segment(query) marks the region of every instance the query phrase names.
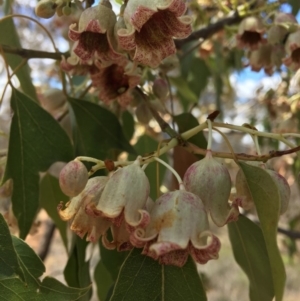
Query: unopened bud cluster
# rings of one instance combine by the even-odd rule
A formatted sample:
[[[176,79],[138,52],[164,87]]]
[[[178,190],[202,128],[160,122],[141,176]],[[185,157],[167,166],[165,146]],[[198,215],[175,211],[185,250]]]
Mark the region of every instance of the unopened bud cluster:
[[[36,15],[42,18],[48,19],[52,17],[57,13],[58,16],[69,16],[72,12],[71,2],[70,1],[58,0],[42,0],[38,2],[36,8],[35,6],[35,11]]]

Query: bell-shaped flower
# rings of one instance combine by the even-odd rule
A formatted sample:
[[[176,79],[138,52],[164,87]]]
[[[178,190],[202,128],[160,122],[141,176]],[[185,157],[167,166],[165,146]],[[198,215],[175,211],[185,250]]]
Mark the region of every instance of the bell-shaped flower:
[[[266,74],[271,75],[273,74],[273,66],[272,58],[273,46],[269,44],[261,44],[258,49],[251,51],[249,55],[249,61],[248,65],[250,66],[252,71],[258,72],[263,68]]]
[[[139,72],[139,69],[135,69],[132,73],[127,73],[131,68],[132,63],[125,58],[116,63],[104,68],[101,68],[97,73],[91,74],[92,83],[94,87],[100,88],[99,99],[103,101],[107,105],[116,99],[122,107],[126,107],[130,103],[132,99],[132,94],[131,96],[132,89],[136,87],[140,83],[141,75]]]
[[[298,70],[300,67],[300,30],[298,30],[288,35],[285,45],[285,49],[287,56],[287,57],[283,59],[283,63],[290,68],[294,70]]]
[[[117,32],[120,47],[127,51],[131,52],[134,61],[154,68],[158,66],[163,59],[171,55],[176,53],[176,49],[173,38],[184,38],[190,35],[192,18],[189,16],[183,16],[186,10],[186,5],[183,0],[160,0],[156,1],[140,0],[131,0],[127,2],[123,17],[126,28],[120,28]]]
[[[197,263],[205,264],[208,260],[218,258],[218,253],[221,245],[219,239],[210,232],[207,215],[202,202],[198,196],[184,190],[178,190],[164,194],[156,200],[150,213],[151,218],[148,226],[144,229],[138,228],[131,237],[131,241],[134,246],[139,247],[144,246],[143,253],[157,260],[162,264],[168,264],[175,265],[180,267],[184,265],[189,255],[190,254]]]
[[[124,217],[125,224],[131,227],[145,227],[149,221],[149,213],[144,209],[149,195],[150,187],[148,179],[144,171],[140,166],[140,161],[139,158],[132,164],[115,171],[108,181],[102,193],[99,201],[94,210],[95,214],[109,219],[116,225],[121,225]]]
[[[72,220],[70,229],[82,238],[87,234],[87,240],[89,241],[96,242],[100,237],[100,236],[104,235],[109,228],[112,223],[107,219],[91,214],[92,210],[89,208],[94,208],[97,203],[106,184],[108,180],[108,177],[100,177],[96,177],[89,179],[86,186],[82,192],[75,197],[73,197],[66,205],[64,210],[62,203],[58,205],[58,212],[62,220],[67,221]]]
[[[213,158],[210,150],[207,150],[205,158],[191,165],[187,170],[184,176],[183,182],[186,189],[200,197],[204,204],[205,208],[210,214],[213,221],[216,225],[220,227],[231,221],[237,220],[239,213],[238,206],[234,203],[231,208],[228,203],[231,189],[231,179],[227,168]]]
[[[262,22],[259,18],[253,16],[249,16],[242,20],[239,26],[238,32],[236,36],[237,41],[238,45],[241,49],[245,47],[251,49],[249,50],[254,50],[258,48],[259,44],[267,42],[266,41],[266,40],[263,36],[265,30],[264,26]]]
[[[92,63],[94,56],[105,66],[120,58],[121,55],[115,51],[117,43],[114,37],[114,27],[116,22],[116,18],[115,14],[111,8],[111,4],[107,0],[103,0],[96,6],[88,8],[83,11],[79,19],[78,30],[75,30],[76,24],[70,25],[69,32],[69,38],[75,42],[73,50],[75,54],[79,57],[82,62]]]

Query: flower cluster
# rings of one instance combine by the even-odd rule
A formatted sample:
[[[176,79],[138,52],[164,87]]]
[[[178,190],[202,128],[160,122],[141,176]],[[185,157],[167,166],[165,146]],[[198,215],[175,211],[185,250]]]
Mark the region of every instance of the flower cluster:
[[[240,24],[236,38],[238,47],[249,49],[248,59],[248,63],[247,65],[251,67],[252,71],[259,71],[263,68],[267,74],[271,75],[275,67],[279,68],[283,63],[291,69],[296,70],[300,68],[300,46],[299,39],[300,31],[298,27],[297,21],[292,14],[279,12],[275,14],[274,21],[267,31],[261,19],[253,16],[245,18]]]
[[[197,263],[204,264],[209,260],[218,258],[218,253],[220,249],[220,241],[210,230],[208,218],[208,213],[216,225],[220,227],[231,221],[237,220],[239,213],[238,207],[235,203],[230,206],[228,201],[230,196],[231,182],[229,174],[226,168],[212,157],[211,151],[208,149],[206,157],[190,166],[180,184],[179,190],[171,191],[162,195],[154,202],[149,197],[150,187],[148,179],[141,165],[140,157],[132,164],[119,168],[108,177],[94,177],[86,181],[87,171],[82,163],[76,160],[68,163],[62,170],[60,174],[60,185],[63,192],[73,197],[64,209],[61,203],[58,208],[59,214],[63,220],[71,220],[71,229],[82,238],[86,235],[87,240],[94,242],[101,237],[104,245],[110,249],[127,250],[134,247],[143,249],[142,253],[157,260],[162,264],[170,264],[182,267],[190,254]],[[110,227],[113,238],[112,242],[107,240],[107,232]]]
[[[71,51],[71,56],[62,60],[61,66],[64,71],[80,75],[87,74],[91,76],[93,86],[99,90],[99,97],[106,105],[116,99],[122,107],[127,106],[132,99],[132,91],[140,82],[142,75],[137,65],[153,67],[158,67],[164,59],[176,53],[174,38],[183,38],[188,36],[191,32],[192,17],[184,15],[187,7],[183,0],[164,0],[156,1],[134,0],[126,1],[126,5],[122,6],[119,18],[116,17],[109,0],[101,0],[98,5],[85,9],[82,13],[78,23],[71,24],[69,30],[69,39],[74,42]]]

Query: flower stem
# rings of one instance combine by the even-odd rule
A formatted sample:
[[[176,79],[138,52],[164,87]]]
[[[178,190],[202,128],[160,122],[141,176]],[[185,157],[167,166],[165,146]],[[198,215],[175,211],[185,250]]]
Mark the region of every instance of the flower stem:
[[[170,170],[176,178],[179,184],[180,190],[185,190],[182,179],[181,178],[174,168],[173,168],[167,163],[161,159],[157,157],[154,157],[154,160],[158,161],[160,163]]]
[[[208,125],[208,137],[207,150],[211,150],[212,142],[212,123],[210,119],[207,119],[206,121]]]

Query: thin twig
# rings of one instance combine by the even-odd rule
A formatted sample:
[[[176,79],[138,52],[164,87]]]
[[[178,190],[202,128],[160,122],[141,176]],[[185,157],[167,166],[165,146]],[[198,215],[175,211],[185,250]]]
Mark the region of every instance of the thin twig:
[[[62,56],[67,57],[70,55],[69,52],[64,53],[58,52],[48,52],[44,51],[27,49],[23,48],[19,48],[1,44],[0,47],[3,51],[5,53],[14,54],[22,57],[27,59],[38,58],[45,58],[57,60],[61,60]]]
[[[237,12],[234,13],[234,14],[219,21],[215,23],[211,24],[210,24],[204,28],[201,29],[193,32],[191,35],[184,39],[178,40],[175,41],[176,48],[179,49],[183,47],[183,45],[196,40],[202,39],[204,40],[210,37],[221,30],[226,26],[227,26],[239,23],[243,18],[239,16]]]

